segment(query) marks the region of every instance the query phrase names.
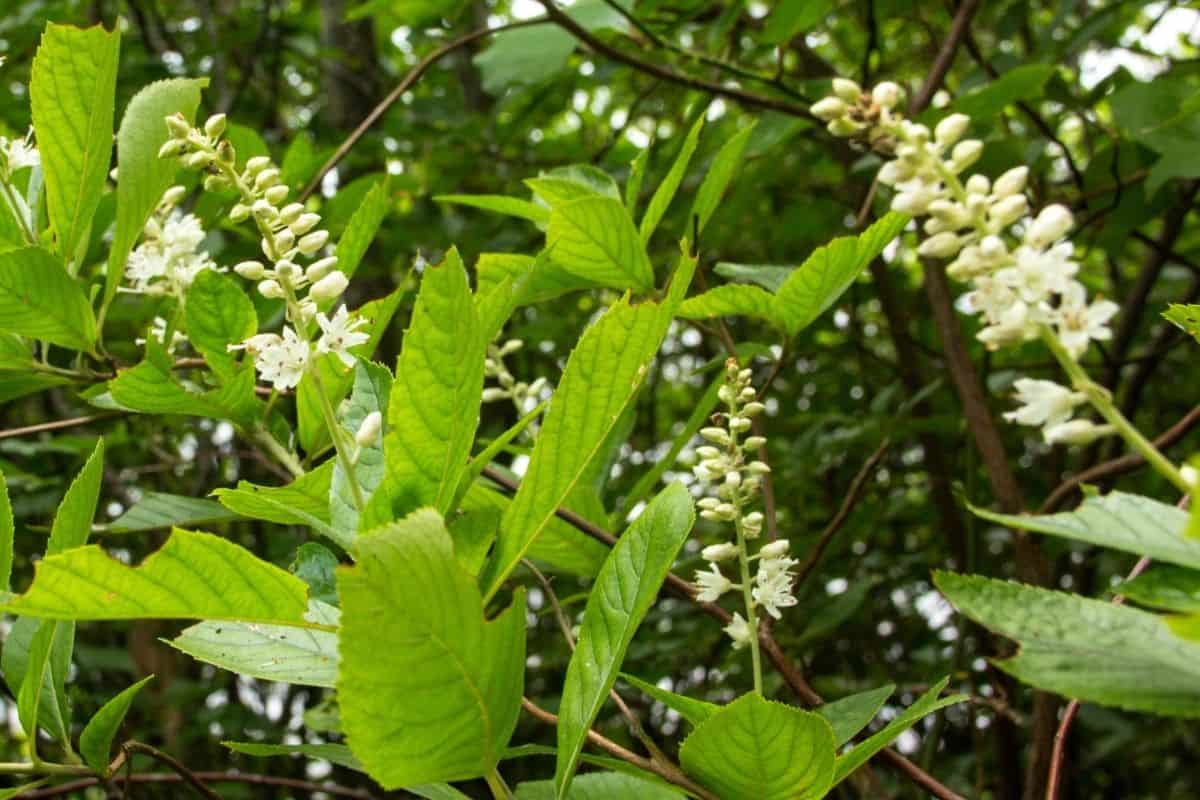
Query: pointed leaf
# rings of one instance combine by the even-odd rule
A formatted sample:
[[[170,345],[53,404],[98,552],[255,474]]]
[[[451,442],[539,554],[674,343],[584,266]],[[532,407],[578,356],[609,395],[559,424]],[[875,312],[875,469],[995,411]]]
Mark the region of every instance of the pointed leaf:
[[[208,84],[207,79],[186,79],[180,78],[154,82],[140,90],[129,103],[122,117],[117,136],[118,181],[116,222],[109,254],[105,291],[105,301],[114,296],[124,274],[126,261],[144,226],[166,190],[172,185],[178,166],[176,159],[159,159],[157,153],[170,135],[164,122],[165,118],[178,113],[191,122],[199,106],[202,88]]]
[[[344,744],[299,744],[295,745],[252,742],[222,741],[222,745],[237,753],[258,757],[302,755],[308,758],[325,760],[337,765],[357,771],[364,771],[361,764]]]
[[[837,746],[840,747],[849,741],[869,724],[896,688],[892,683],[880,687],[852,695],[818,707],[814,710],[830,723],[834,731]]]
[[[940,695],[950,679],[944,678],[932,687],[915,702],[880,731],[856,746],[847,753],[837,758],[833,786],[835,786],[864,764],[873,756],[892,742],[922,718],[940,709],[966,700],[965,695],[954,695],[940,699]]]
[[[350,277],[354,275],[386,216],[392,208],[389,181],[385,178],[373,185],[363,198],[359,206],[351,217],[337,244],[338,269]]]
[[[104,446],[102,438],[97,443],[93,452],[66,492],[55,516],[46,550],[46,555],[53,555],[85,544],[90,533],[98,502],[101,483],[103,476]]]
[[[631,288],[646,292],[654,286],[654,274],[643,243],[621,201],[606,197],[586,197],[554,207],[551,213],[546,241],[552,259],[566,271],[601,285],[622,289]]]
[[[521,218],[543,225],[549,222],[550,214],[547,209],[529,201],[500,195],[471,195],[451,194],[435,196],[434,200],[438,202],[470,206],[484,210]]]
[[[499,760],[515,726],[522,694],[525,651],[524,597],[518,592],[510,608],[493,621],[484,620],[484,605],[475,580],[459,566],[441,517],[431,509],[422,509],[399,521],[362,535],[358,543],[359,560],[354,567],[339,570],[338,591],[344,607],[339,637],[340,664],[337,685],[343,725],[349,746],[373,777],[387,789],[414,784],[475,778],[490,772]]]
[[[759,287],[739,284],[725,284],[688,299],[682,304],[678,312],[680,316],[689,319],[706,319],[724,316],[749,316],[769,321],[777,325],[782,325],[782,321],[775,316],[774,296]]]
[[[190,342],[222,380],[229,380],[238,369],[237,361],[227,347],[232,344],[239,344],[258,331],[258,320],[254,305],[237,279],[213,270],[202,270],[195,278],[187,291],[185,309],[186,331]]]
[[[365,418],[376,411],[385,418],[388,412],[389,396],[393,380],[388,368],[368,361],[357,361],[355,369],[354,387],[349,401],[342,412],[340,423],[352,438],[356,435]],[[339,460],[334,459],[329,508],[332,526],[340,531],[355,533],[359,528],[359,515],[350,481]],[[385,430],[373,442],[359,447],[352,471],[364,500],[368,502],[385,478],[386,470],[383,446]]]
[[[639,233],[643,242],[648,242],[674,197],[683,178],[697,146],[700,134],[705,122],[705,116],[701,114],[691,128],[670,170],[651,198],[639,227]],[[692,223],[689,219],[687,236],[691,237]]]
[[[622,679],[652,698],[678,713],[694,726],[700,724],[721,710],[721,706],[705,701],[699,700],[675,693],[648,682],[629,674],[622,673]]]
[[[1130,581],[1126,581],[1118,585],[1114,591],[1143,606],[1172,611],[1190,613],[1200,612],[1200,571],[1191,570],[1173,566],[1164,566],[1153,568]]]
[[[49,217],[55,231],[58,252],[64,261],[73,260],[80,242],[91,223],[102,194],[112,151],[116,77],[119,54],[119,32],[108,32],[99,26],[83,29],[51,23],[46,28],[31,69],[30,102],[43,167]]]
[[[962,613],[986,627],[1020,642],[1017,656],[994,663],[1021,680],[1042,689],[1087,702],[1172,716],[1200,717],[1200,643],[1176,636],[1164,618],[1126,606],[1008,582],[937,572],[934,583]]]
[[[0,330],[80,351],[92,352],[96,338],[96,327],[92,309],[81,284],[66,273],[61,264],[45,250],[34,246],[0,252]]]
[[[756,123],[751,123],[725,142],[714,158],[706,175],[696,195],[688,221],[688,237],[692,235],[693,219],[698,231],[702,232],[721,200],[728,186],[742,162],[742,154]]]
[[[590,593],[577,643],[565,676],[557,728],[558,754],[554,783],[559,798],[566,796],[588,733],[615,682],[629,644],[657,595],[664,579],[694,524],[694,509],[692,497],[681,483],[673,483],[658,495],[620,538],[602,568]]]
[[[11,502],[4,473],[0,470],[0,593],[8,590],[10,585],[13,562],[13,554],[15,527]]]
[[[570,800],[682,800],[685,796],[680,791],[629,775],[612,772],[596,772],[578,776],[565,796]],[[554,782],[548,780],[521,783],[516,789],[515,800],[553,800],[557,797]]]
[[[697,727],[680,748],[680,761],[687,773],[724,800],[815,800],[824,796],[830,787],[834,769],[835,739],[830,725],[819,715],[765,699],[753,692],[737,699]]]
[[[80,753],[90,768],[103,775],[108,774],[112,742],[135,697],[142,687],[155,676],[149,676],[127,688],[104,704],[86,725],[80,736],[79,743]]]
[[[1006,515],[971,506],[972,512],[983,518],[1008,527],[1085,542],[1139,555],[1147,555],[1155,560],[1200,569],[1200,541],[1183,535],[1188,523],[1188,511],[1141,496],[1114,491],[1106,495],[1089,494],[1075,511],[1042,516]]]
[[[304,582],[233,543],[211,534],[176,529],[163,547],[137,567],[126,566],[95,545],[79,547],[42,559],[36,566],[34,581],[26,593],[11,598],[2,607],[6,612],[49,619],[113,620],[124,619],[211,619],[307,625],[304,621],[306,590]]]
[[[239,517],[216,502],[200,498],[154,492],[146,492],[141,499],[110,524],[106,529],[111,533],[131,533],[165,529],[178,526],[193,526],[235,520]]]
[[[634,398],[670,323],[672,308],[649,303],[632,306],[623,298],[586,330],[570,356],[518,492],[505,515],[495,553],[484,572],[485,597],[490,598],[551,521],[557,508],[564,504]]]

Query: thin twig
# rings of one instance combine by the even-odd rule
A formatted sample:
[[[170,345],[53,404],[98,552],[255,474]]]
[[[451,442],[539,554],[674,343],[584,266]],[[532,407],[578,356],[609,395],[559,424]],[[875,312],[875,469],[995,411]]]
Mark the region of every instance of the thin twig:
[[[375,795],[364,789],[357,789],[330,783],[318,783],[299,779],[247,773],[218,771],[197,771],[192,774],[206,783],[236,783],[261,786],[269,786],[347,798],[354,800],[375,800]],[[14,800],[43,800],[71,795],[101,784],[100,778],[84,778],[41,789],[33,790],[16,795]],[[122,784],[123,788],[137,784],[176,784],[184,782],[184,778],[176,773],[145,773],[129,775],[113,775],[110,782]]]
[[[854,478],[840,507],[822,532],[805,563],[799,568],[794,586],[799,587],[815,569],[822,556],[834,537],[843,526],[861,497],[868,480],[891,445],[890,439],[885,438],[862,466]]]
[[[470,32],[439,47],[423,58],[411,69],[389,94],[380,101],[360,124],[354,129],[321,167],[299,196],[300,203],[308,198],[321,183],[326,174],[335,168],[365,134],[402,95],[409,90],[426,71],[444,57],[454,51],[493,34],[537,24],[546,24],[547,20],[543,18],[535,18]]]
[[[39,433],[58,430],[86,425],[94,422],[120,416],[121,412],[110,412],[59,420],[36,424],[19,428],[0,430],[0,439],[14,438]]]
[[[955,14],[949,31],[920,89],[910,102],[910,113],[914,115],[924,110],[930,103],[933,97],[943,84],[946,75],[952,65],[960,45],[968,30],[969,24],[978,6],[978,0],[962,0]]]
[[[181,762],[169,754],[145,743],[134,741],[124,743],[123,748],[127,753],[140,753],[151,757],[176,772],[184,782],[191,786],[197,793],[209,800],[222,800],[221,795],[208,787],[198,775]]]

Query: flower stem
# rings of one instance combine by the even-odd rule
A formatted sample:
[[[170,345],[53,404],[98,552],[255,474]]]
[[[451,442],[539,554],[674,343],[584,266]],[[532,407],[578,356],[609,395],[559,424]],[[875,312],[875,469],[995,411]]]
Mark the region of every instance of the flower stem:
[[[260,425],[250,432],[252,439],[266,450],[286,469],[295,477],[299,477],[305,474],[305,469],[294,453],[280,444],[264,425]]]
[[[1048,327],[1041,326],[1041,337],[1070,378],[1075,389],[1085,394],[1093,407],[1153,468],[1170,481],[1185,494],[1190,494],[1193,487],[1186,481],[1178,468],[1142,434],[1116,407],[1109,392],[1103,387],[1091,380],[1084,369],[1067,351]]]
[[[485,779],[490,790],[493,796],[497,800],[511,800],[512,795],[507,785],[496,768],[485,775]]]
[[[762,696],[763,684],[758,622],[752,589],[747,541],[741,518],[741,499],[740,494],[733,502],[738,511],[735,524],[738,548],[738,556],[742,593],[747,616],[747,622],[751,632],[750,642],[754,687],[755,692]]]
[[[321,380],[318,367],[314,361],[309,369],[320,403],[321,412],[341,465],[351,489],[356,510],[361,513],[366,505],[354,468],[354,461],[350,455],[345,438],[346,432],[337,421],[335,413]]]

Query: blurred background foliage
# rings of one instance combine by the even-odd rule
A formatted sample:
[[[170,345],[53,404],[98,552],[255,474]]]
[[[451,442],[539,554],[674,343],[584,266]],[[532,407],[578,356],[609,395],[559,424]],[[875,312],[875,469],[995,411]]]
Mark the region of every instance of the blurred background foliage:
[[[529,195],[521,181],[566,164],[589,164],[623,181],[638,154],[649,151],[643,202],[662,178],[698,115],[709,120],[680,194],[689,198],[720,145],[753,124],[736,179],[699,242],[703,281],[723,282],[721,263],[793,266],[872,209],[868,194],[877,161],[834,140],[801,112],[837,75],[920,88],[950,27],[955,5],[894,0],[637,0],[578,0],[568,11],[594,37],[641,66],[595,52],[550,23],[480,37],[437,60],[384,114],[319,186],[325,216],[335,237],[369,185],[387,173],[393,208],[346,297],[351,307],[413,282],[414,265],[457,245],[469,265],[483,252],[536,253],[541,234],[527,222],[434,200],[443,193]],[[858,471],[885,439],[891,442],[845,522],[803,584],[801,606],[778,626],[776,636],[818,690],[830,698],[894,681],[903,705],[944,673],[975,700],[931,717],[900,740],[901,751],[969,797],[1039,797],[1049,726],[1033,712],[1029,695],[984,660],[1008,647],[954,616],[928,580],[940,565],[1005,578],[1035,567],[1047,584],[1102,597],[1133,558],[1063,541],[1041,542],[1018,559],[1008,533],[969,517],[961,499],[988,506],[995,498],[960,409],[915,259],[888,254],[816,324],[790,343],[757,322],[729,320],[730,332],[762,376],[775,372],[767,421],[780,531],[805,558],[842,504]],[[1145,431],[1155,436],[1186,416],[1196,399],[1195,343],[1159,317],[1166,304],[1200,297],[1200,231],[1192,214],[1200,173],[1200,14],[1195,3],[1042,0],[981,3],[933,105],[967,111],[987,148],[981,173],[1030,164],[1036,205],[1063,201],[1076,211],[1088,288],[1122,303],[1115,340],[1092,355],[1094,369]],[[140,86],[168,76],[210,78],[201,113],[228,112],[241,156],[270,152],[295,188],[307,184],[347,135],[421,59],[464,34],[542,15],[535,0],[8,0],[0,17],[0,133],[21,135],[27,127],[29,66],[45,21],[119,25],[123,32],[117,113]],[[132,735],[181,755],[193,769],[238,769],[323,778],[329,766],[231,755],[220,739],[319,737],[325,706],[320,691],[251,681],[199,665],[162,644],[173,623],[83,625],[70,685],[79,720],[144,673],[158,674],[131,714]],[[111,521],[149,490],[199,496],[239,480],[283,481],[227,424],[114,416],[58,434],[13,435],[13,428],[94,413],[62,390],[0,404],[0,464],[14,493],[19,553],[40,552],[53,509],[99,434],[109,451],[102,510]],[[1187,723],[1084,707],[1072,739],[1065,798],[1192,798],[1200,781],[1196,727]],[[669,340],[598,494],[616,530],[637,480],[667,453],[716,373],[724,349],[715,329],[679,326]],[[724,702],[751,680],[713,621],[668,598],[658,604],[630,651],[627,669],[691,695]],[[505,333],[527,343],[508,365],[520,379],[556,378],[583,325],[609,297],[597,291],[524,308]],[[1000,428],[1028,510],[1036,509],[1066,477],[1119,455],[1108,446],[1052,451],[1017,427]],[[533,590],[528,694],[545,707],[556,703],[568,654],[543,590]],[[1014,376],[1052,374],[1049,358],[1035,346],[992,358],[973,340],[973,321],[962,317],[963,336],[998,415]],[[214,527],[280,564],[289,564],[305,533],[243,520]],[[205,199],[195,209],[213,229],[208,247],[225,266],[249,256],[256,242],[216,222],[222,209]],[[664,271],[690,227],[680,201],[650,242],[652,259]],[[139,301],[122,299],[113,311],[107,340],[133,342],[154,314]],[[917,797],[920,791],[878,767],[865,783],[840,787],[841,796]],[[673,751],[683,730],[679,719],[635,691],[627,697]],[[138,559],[161,543],[164,533],[105,534],[100,540]],[[581,609],[586,578],[556,574],[552,584],[569,614]],[[677,80],[679,74],[740,88],[769,103],[718,97]],[[481,436],[495,436],[515,419],[507,404],[486,405]],[[511,782],[553,771],[544,757],[508,763]],[[553,730],[524,717],[513,742],[553,743]],[[1118,477],[1122,488],[1167,496],[1155,477],[1136,472]],[[403,310],[376,357],[393,363],[407,314]],[[631,738],[610,705],[598,728],[620,742]],[[225,786],[224,796],[287,796],[284,790]],[[344,785],[363,785],[364,777],[337,769],[332,776]],[[697,565],[702,526],[688,552]],[[18,589],[31,572],[19,563]]]

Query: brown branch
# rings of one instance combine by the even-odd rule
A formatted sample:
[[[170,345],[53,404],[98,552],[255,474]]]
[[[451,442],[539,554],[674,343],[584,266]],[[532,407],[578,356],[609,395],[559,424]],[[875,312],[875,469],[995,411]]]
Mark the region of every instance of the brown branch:
[[[44,432],[52,431],[81,426],[122,415],[122,412],[110,412],[78,417],[36,424],[24,427],[0,430],[0,439],[14,438]]]
[[[946,38],[943,42],[933,63],[920,89],[910,102],[910,114],[915,115],[927,108],[933,97],[941,87],[967,31],[978,5],[978,0],[961,0]]]
[[[806,119],[814,119],[807,107],[783,100],[761,95],[721,83],[679,72],[656,63],[642,60],[601,40],[560,9],[553,0],[539,0],[551,20],[597,53],[609,59],[670,82],[734,100],[747,106],[779,112]]]
[[[1049,767],[1045,795],[1046,800],[1056,800],[1061,776],[1062,765],[1065,757],[1065,746],[1068,733],[1081,705],[1079,700],[1072,700],[1066,708],[1054,737],[1053,750]],[[1129,581],[1137,577],[1149,566],[1151,559],[1147,556],[1143,556],[1135,565],[1125,580]],[[1126,597],[1118,594],[1113,597],[1112,605],[1120,605],[1124,603]]]
[[[182,780],[190,786],[199,794],[209,800],[222,800],[221,795],[208,787],[198,775],[171,755],[145,743],[134,741],[128,741],[121,748],[127,753],[139,753],[149,756],[157,761],[170,768],[180,776]]]
[[[365,134],[402,95],[410,89],[425,72],[445,56],[456,50],[493,34],[537,24],[546,24],[547,20],[538,18],[519,21],[495,27],[476,30],[453,40],[439,47],[423,58],[412,68],[388,95],[384,97],[349,135],[322,166],[300,194],[298,199],[301,203],[314,192],[324,178],[350,151]]]
[[[822,556],[834,537],[843,526],[858,502],[871,475],[891,445],[890,439],[885,438],[862,466],[852,481],[844,499],[836,513],[821,533],[807,560],[798,570],[794,586],[800,586],[814,570]]]
[[[351,788],[329,783],[317,783],[299,779],[235,772],[209,771],[197,771],[192,774],[206,783],[233,783],[284,788],[313,793],[320,792],[328,795],[356,800],[374,800],[375,796],[367,790]],[[62,783],[51,787],[24,792],[15,796],[14,800],[43,800],[71,795],[102,784],[100,778],[85,778]],[[108,781],[126,786],[137,784],[178,784],[184,782],[184,778],[177,773],[145,773],[129,775],[113,775]]]
[[[1080,472],[1064,481],[1050,493],[1037,512],[1039,514],[1051,513],[1059,508],[1081,485],[1114,477],[1134,471],[1145,464],[1144,458],[1138,452],[1129,454],[1107,461]],[[1197,406],[1152,441],[1157,449],[1166,449],[1175,444],[1200,423],[1200,406]]]
[[[693,795],[708,800],[720,800],[716,796],[693,781],[678,767],[672,763],[644,757],[636,754],[589,728],[587,735],[587,740],[605,752],[630,764],[655,774],[667,781],[684,789]],[[556,726],[559,720],[556,715],[541,708],[525,697],[522,697],[522,707],[532,716],[545,723]]]

